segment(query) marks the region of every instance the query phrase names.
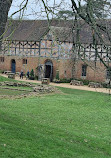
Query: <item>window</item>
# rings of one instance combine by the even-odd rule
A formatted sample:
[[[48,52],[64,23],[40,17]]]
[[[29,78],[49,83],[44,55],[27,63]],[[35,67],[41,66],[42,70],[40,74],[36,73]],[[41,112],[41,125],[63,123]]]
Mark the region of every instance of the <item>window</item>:
[[[64,74],[65,79],[67,77],[67,73],[65,69]]]
[[[48,34],[47,37],[48,40],[52,40],[52,35]]]
[[[4,57],[0,57],[0,62],[4,62]]]
[[[82,65],[82,76],[86,76],[87,69],[87,65]]]
[[[106,71],[106,79],[111,79],[111,67],[109,67]]]
[[[27,59],[23,59],[23,64],[27,64]]]

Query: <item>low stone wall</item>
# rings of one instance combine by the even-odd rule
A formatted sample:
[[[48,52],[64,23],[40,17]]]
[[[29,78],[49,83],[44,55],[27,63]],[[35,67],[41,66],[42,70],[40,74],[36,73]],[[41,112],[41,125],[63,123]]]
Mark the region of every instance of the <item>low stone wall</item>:
[[[102,84],[100,83],[90,82],[88,86],[88,87],[97,88],[103,88]]]
[[[15,79],[15,73],[9,73],[8,76],[8,78]]]
[[[7,82],[0,82],[0,85],[2,89],[8,89],[13,90],[24,91],[25,93],[25,91],[38,93],[42,94],[43,93],[47,93],[58,92],[60,91],[56,88],[52,86],[46,85],[41,85],[43,84],[37,85],[29,83],[25,83],[15,82],[9,82],[5,81]],[[26,89],[10,88],[13,87],[32,87],[32,90]],[[10,86],[8,87],[3,87],[5,86]]]
[[[4,82],[0,82],[0,86],[8,86],[21,87],[21,86],[24,87],[34,87],[35,85],[30,83],[26,83],[16,82],[10,82],[6,81]]]
[[[42,85],[38,85],[35,87],[33,87],[34,92],[43,93],[48,93],[57,92],[58,91],[57,88],[56,88],[52,86]]]
[[[72,80],[70,83],[70,85],[83,86],[83,82],[81,81],[76,80]]]
[[[6,89],[13,90],[17,91],[15,90],[20,91],[29,92],[33,92],[33,90],[21,89],[17,88],[5,87],[0,87],[0,89]]]

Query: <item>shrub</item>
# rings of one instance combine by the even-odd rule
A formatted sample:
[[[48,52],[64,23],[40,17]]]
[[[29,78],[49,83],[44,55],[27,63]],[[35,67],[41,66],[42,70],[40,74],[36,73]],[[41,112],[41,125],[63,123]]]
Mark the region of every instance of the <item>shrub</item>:
[[[60,79],[60,82],[63,83],[70,83],[71,81],[71,79]]]
[[[57,70],[56,73],[56,79],[59,80],[59,70]]]
[[[105,88],[111,88],[111,84],[107,83],[103,82],[105,83],[102,83],[104,89]]]
[[[88,80],[80,80],[82,81],[84,85],[88,85],[90,81]]]
[[[35,76],[34,79],[37,80],[38,80],[38,76]]]
[[[30,73],[29,79],[34,80],[34,70],[32,69]]]
[[[0,70],[0,74],[1,72],[3,75],[4,71],[5,70]]]

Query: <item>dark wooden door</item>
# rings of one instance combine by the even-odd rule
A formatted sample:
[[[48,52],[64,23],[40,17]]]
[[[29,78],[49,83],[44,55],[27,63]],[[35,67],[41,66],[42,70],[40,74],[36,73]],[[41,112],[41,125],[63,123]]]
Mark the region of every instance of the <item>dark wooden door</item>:
[[[12,60],[11,67],[12,74],[13,73],[17,72],[16,71],[16,64],[15,60]]]

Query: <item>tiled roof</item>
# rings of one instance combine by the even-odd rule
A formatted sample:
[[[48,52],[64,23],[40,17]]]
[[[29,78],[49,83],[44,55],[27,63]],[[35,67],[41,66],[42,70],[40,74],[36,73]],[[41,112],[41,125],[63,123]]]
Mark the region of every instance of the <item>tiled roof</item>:
[[[9,26],[4,36],[4,38],[9,37],[6,39],[10,40],[25,41],[40,41],[40,40],[44,35],[48,33],[49,29],[47,20],[25,20],[19,21],[15,20],[11,22],[11,26]],[[58,20],[54,20],[50,22],[50,27],[52,31],[56,37],[58,39],[61,41],[67,41],[72,42],[74,38],[75,42],[76,42],[76,35],[74,31],[72,36],[72,31],[73,21]],[[80,42],[83,43],[91,43],[93,42],[91,29],[90,28],[87,24],[83,24],[83,22],[80,21],[80,23],[82,23],[82,29],[80,29]],[[111,28],[111,20],[107,21],[108,24],[107,27]],[[106,36],[104,33],[103,36],[104,40],[106,40]],[[8,22],[6,28],[7,28],[10,22]]]

